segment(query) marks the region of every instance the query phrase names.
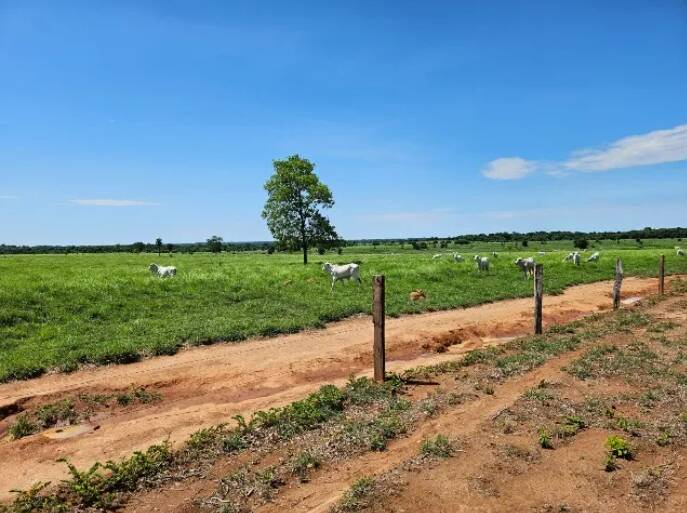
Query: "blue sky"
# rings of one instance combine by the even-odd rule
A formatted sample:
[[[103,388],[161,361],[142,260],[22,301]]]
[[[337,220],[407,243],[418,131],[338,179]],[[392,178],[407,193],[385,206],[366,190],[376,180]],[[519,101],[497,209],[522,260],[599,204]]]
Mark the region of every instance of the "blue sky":
[[[271,172],[271,161],[297,152],[315,162],[323,181],[332,187],[337,202],[330,215],[343,238],[419,236],[536,229],[625,229],[649,226],[687,226],[687,4],[683,1],[382,2],[78,1],[0,1],[0,243],[123,243],[137,240],[198,241],[217,233],[227,240],[264,240],[270,238],[260,214],[265,197],[262,185]]]

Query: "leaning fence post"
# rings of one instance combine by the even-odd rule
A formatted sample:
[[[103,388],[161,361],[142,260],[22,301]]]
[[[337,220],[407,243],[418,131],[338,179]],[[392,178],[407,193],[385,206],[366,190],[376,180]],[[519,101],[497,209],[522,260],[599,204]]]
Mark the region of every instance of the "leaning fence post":
[[[659,295],[664,295],[665,269],[665,255],[661,255],[659,261],[659,278],[658,289]]]
[[[620,305],[620,296],[621,288],[623,277],[623,268],[621,259],[617,258],[616,262],[615,271],[615,279],[613,289],[613,309],[618,309]]]
[[[378,275],[373,277],[373,314],[374,336],[373,350],[374,366],[374,380],[380,383],[384,382],[385,378],[385,275]]]
[[[543,333],[543,324],[542,320],[543,306],[543,264],[536,264],[534,271],[534,333],[538,335]]]

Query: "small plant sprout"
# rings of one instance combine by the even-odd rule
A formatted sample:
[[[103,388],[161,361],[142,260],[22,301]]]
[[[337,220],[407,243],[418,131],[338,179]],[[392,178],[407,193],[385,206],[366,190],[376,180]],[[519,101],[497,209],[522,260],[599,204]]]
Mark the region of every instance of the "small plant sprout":
[[[552,438],[550,431],[545,428],[540,428],[538,433],[539,437],[539,444],[542,448],[547,449],[553,449]]]

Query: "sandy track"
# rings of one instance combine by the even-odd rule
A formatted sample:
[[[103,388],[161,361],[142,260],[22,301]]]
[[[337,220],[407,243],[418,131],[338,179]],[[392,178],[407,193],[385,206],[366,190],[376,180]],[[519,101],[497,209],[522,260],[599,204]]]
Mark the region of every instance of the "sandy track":
[[[11,406],[50,400],[83,392],[109,392],[135,385],[156,388],[165,398],[159,403],[104,414],[94,418],[79,436],[57,439],[38,434],[16,441],[0,440],[0,458],[11,472],[0,473],[0,499],[7,498],[11,489],[28,487],[37,480],[59,480],[65,476],[65,465],[54,460],[66,456],[79,467],[87,466],[98,460],[122,457],[167,438],[176,443],[201,427],[226,421],[237,413],[248,414],[256,410],[281,405],[302,397],[325,383],[340,383],[352,374],[368,373],[371,363],[372,328],[369,316],[361,316],[328,325],[325,329],[234,344],[224,344],[190,349],[173,356],[156,358],[128,365],[99,368],[66,375],[49,375],[34,380],[0,385],[0,410],[11,411]],[[389,370],[395,371],[452,358],[475,347],[497,344],[531,331],[532,299],[515,299],[464,309],[414,315],[387,320],[387,354]],[[611,284],[606,282],[571,287],[559,296],[547,296],[544,302],[545,324],[560,323],[608,308]],[[642,296],[656,291],[656,279],[627,278],[623,284],[624,297]]]

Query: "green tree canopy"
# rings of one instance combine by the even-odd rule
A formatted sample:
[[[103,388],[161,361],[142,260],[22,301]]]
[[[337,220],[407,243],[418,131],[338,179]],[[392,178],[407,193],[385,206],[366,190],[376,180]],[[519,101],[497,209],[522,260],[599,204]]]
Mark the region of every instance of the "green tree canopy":
[[[209,250],[214,253],[221,253],[223,246],[223,238],[215,235],[214,235],[208,239],[207,239],[206,243]]]
[[[333,196],[329,188],[322,183],[314,171],[314,164],[298,155],[293,155],[284,160],[273,161],[274,173],[264,185],[268,195],[262,214],[272,235],[279,245],[287,249],[303,249],[303,262],[307,265],[308,248],[312,246],[330,247],[336,244],[339,239],[334,227],[322,213],[323,209],[331,208],[334,204]]]

